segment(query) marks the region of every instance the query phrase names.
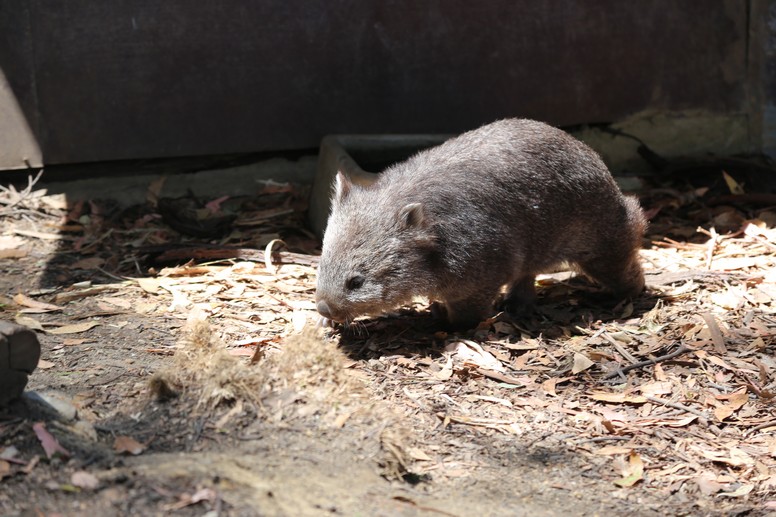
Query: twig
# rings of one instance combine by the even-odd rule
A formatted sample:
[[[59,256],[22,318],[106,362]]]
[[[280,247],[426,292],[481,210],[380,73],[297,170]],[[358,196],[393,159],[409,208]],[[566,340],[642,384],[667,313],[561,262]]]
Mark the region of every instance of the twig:
[[[771,420],[773,421],[766,422],[758,425],[750,429],[745,432],[745,435],[748,436],[758,431],[772,427],[776,427],[776,420]]]
[[[706,251],[705,270],[711,270],[711,266],[714,256],[715,251],[719,240],[719,236],[716,231],[714,227],[711,227],[710,231],[705,231],[705,229],[699,227],[696,231],[707,234],[710,238],[706,244],[707,248]]]
[[[520,386],[524,386],[524,383],[513,377],[491,370],[479,367],[473,370],[474,371],[485,377],[501,382],[512,385]]]
[[[632,370],[643,367],[670,360],[681,355],[695,350],[682,344],[677,350],[668,354],[651,359],[638,362],[624,367],[609,373],[602,377],[600,381],[605,381],[624,374]]]
[[[23,201],[33,193],[32,189],[42,176],[44,170],[42,168],[35,177],[28,176],[28,186],[20,192],[16,191],[12,186],[10,188],[0,185],[0,191],[9,195],[9,201],[10,202],[1,201],[6,205],[6,209],[10,209]],[[15,197],[17,199],[10,199],[11,197]]]
[[[675,248],[683,250],[697,250],[706,249],[706,245],[691,243],[685,243],[673,240],[665,236],[663,241],[652,241],[653,244],[658,246],[665,247]]]
[[[98,270],[102,273],[110,278],[115,279],[113,280],[124,281],[131,280],[131,278],[129,277],[121,277],[113,274],[107,271],[100,267],[97,267],[97,271]]]
[[[708,419],[707,415],[700,411],[690,407],[684,405],[679,403],[666,400],[651,396],[645,396],[646,399],[652,402],[660,404],[669,407],[687,412],[695,415],[701,418],[705,423]]]
[[[605,331],[600,334],[605,339],[626,359],[632,364],[638,363],[638,360],[631,354],[610,335]]]
[[[214,260],[239,259],[260,262],[265,262],[265,251],[248,248],[236,248],[224,247],[212,248],[204,245],[200,247],[178,248],[149,248],[141,249],[142,253],[159,254],[153,258],[154,263],[183,262],[190,260]],[[287,252],[280,252],[274,251],[272,254],[273,264],[295,264],[315,266],[319,263],[319,256]]]
[[[601,436],[599,437],[589,438],[574,442],[574,445],[579,445],[585,443],[593,443],[609,441],[627,441],[633,438],[629,436]]]
[[[424,512],[429,512],[436,513],[447,516],[452,517],[457,517],[458,515],[439,509],[429,506],[419,504],[408,497],[398,495],[393,497],[393,499],[399,502],[407,504]]]
[[[745,374],[738,370],[730,370],[733,374],[742,379],[746,384],[747,389],[758,397],[765,400],[769,400],[774,398],[774,394],[768,391],[761,388]]]

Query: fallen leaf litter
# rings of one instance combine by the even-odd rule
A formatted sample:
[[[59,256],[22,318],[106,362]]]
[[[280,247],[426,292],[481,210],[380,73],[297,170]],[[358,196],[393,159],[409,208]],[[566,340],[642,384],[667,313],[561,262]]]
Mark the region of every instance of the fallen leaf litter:
[[[373,397],[413,421],[419,447],[395,451],[397,472],[454,477],[478,466],[477,462],[450,461],[447,470],[439,466],[456,453],[434,444],[439,434],[456,427],[460,432],[525,437],[527,448],[554,445],[587,457],[595,474],[621,488],[683,491],[695,497],[755,500],[767,508],[776,488],[776,359],[776,207],[704,204],[705,188],[685,192],[663,188],[644,191],[642,200],[653,220],[641,254],[650,291],[638,299],[613,307],[597,301],[595,287],[567,274],[544,275],[538,279],[539,305],[533,314],[516,322],[497,314],[471,335],[449,335],[437,329],[424,300],[384,318],[359,320],[348,328],[331,329],[326,336],[348,357],[347,369],[355,373]],[[189,241],[181,252],[175,233],[150,214],[119,215],[111,227],[93,202],[68,207],[31,190],[24,195],[5,191],[0,257],[14,261],[35,252],[38,242],[73,241],[79,252],[67,257],[61,277],[71,283],[51,292],[21,291],[1,300],[4,315],[45,333],[86,335],[111,310],[166,314],[183,320],[195,310],[206,317],[226,355],[245,364],[273,360],[289,339],[317,321],[313,302],[317,242],[302,226],[305,192],[292,185],[272,185],[263,194],[276,204],[242,207],[231,234],[207,245]],[[60,311],[75,300],[100,303],[91,315],[73,323]],[[68,454],[40,423],[34,427],[47,455]],[[249,401],[262,393],[229,393],[212,386],[204,404],[217,405],[221,397]],[[120,453],[141,454],[145,445],[130,437],[118,436],[114,446]],[[218,496],[203,488],[168,507],[173,510]],[[89,475],[76,473],[71,484],[91,489],[98,485]],[[353,407],[330,416],[336,427],[346,426]],[[743,194],[728,174],[723,178],[732,196]],[[197,262],[164,266],[177,256],[193,257]],[[147,346],[145,354],[173,354],[176,350]],[[0,480],[13,468],[9,459],[0,460]],[[218,211],[227,200],[220,199],[208,209]],[[289,251],[277,251],[280,237]],[[40,367],[51,368],[57,364],[45,360]]]

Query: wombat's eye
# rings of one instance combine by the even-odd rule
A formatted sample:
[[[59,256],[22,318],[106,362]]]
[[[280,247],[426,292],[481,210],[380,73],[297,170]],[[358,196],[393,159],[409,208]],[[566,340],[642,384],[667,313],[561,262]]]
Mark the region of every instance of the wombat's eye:
[[[362,275],[355,275],[348,279],[346,283],[347,290],[354,290],[358,289],[364,285],[365,279]]]

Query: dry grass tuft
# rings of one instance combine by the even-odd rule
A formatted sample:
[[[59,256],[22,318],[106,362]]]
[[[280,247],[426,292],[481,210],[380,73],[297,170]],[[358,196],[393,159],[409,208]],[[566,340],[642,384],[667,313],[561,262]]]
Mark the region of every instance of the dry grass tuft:
[[[334,419],[343,411],[354,412],[357,408],[348,409],[354,401],[367,399],[362,384],[347,370],[348,360],[335,344],[324,341],[319,331],[306,326],[301,333],[289,336],[282,344],[280,349],[254,364],[247,363],[243,358],[230,355],[227,348],[203,318],[190,323],[188,332],[181,342],[181,347],[174,357],[174,367],[153,377],[150,391],[158,398],[169,398],[175,391],[171,386],[179,387],[182,392],[192,394],[198,408],[214,409],[223,403],[242,401],[252,402],[258,409],[266,411],[277,410],[276,404],[269,407],[263,403],[266,399],[281,399],[306,406],[305,414],[328,414]],[[285,407],[281,419],[292,414]]]
[[[305,391],[319,392],[334,395],[340,395],[358,391],[360,387],[353,376],[347,371],[348,360],[335,343],[324,340],[319,330],[308,326],[301,333],[290,336],[284,341],[281,352],[268,356],[261,366],[269,384],[276,388],[284,389],[290,387]]]
[[[173,384],[180,386],[183,391],[196,393],[197,406],[212,409],[225,402],[233,402],[239,400],[247,400],[259,404],[261,392],[261,380],[255,370],[238,358],[230,355],[222,342],[212,330],[208,322],[203,319],[197,319],[190,323],[188,332],[181,342],[182,346],[173,357],[174,366],[172,370],[164,372],[162,378],[168,377]]]

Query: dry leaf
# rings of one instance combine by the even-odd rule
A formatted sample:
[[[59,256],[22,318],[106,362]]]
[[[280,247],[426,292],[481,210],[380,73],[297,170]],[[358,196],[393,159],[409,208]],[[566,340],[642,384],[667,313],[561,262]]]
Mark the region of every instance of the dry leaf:
[[[640,386],[636,389],[640,391],[643,395],[648,396],[671,394],[673,391],[673,386],[671,382],[652,382]]]
[[[714,409],[714,414],[716,418],[720,421],[722,421],[731,416],[735,411],[732,407],[723,405],[718,407]]]
[[[431,371],[432,375],[437,379],[445,381],[451,378],[453,374],[453,365],[452,354],[447,357],[446,363],[442,369],[438,371]]]
[[[51,194],[49,195],[45,195],[39,198],[40,202],[44,205],[51,209],[56,210],[67,210],[68,208],[67,196],[64,194]],[[45,190],[41,192],[45,192]]]
[[[202,488],[192,495],[187,494],[185,493],[180,496],[180,501],[165,507],[166,510],[178,510],[191,505],[204,501],[213,501],[218,497],[216,492],[212,489],[208,488]]]
[[[292,325],[295,333],[301,333],[305,326],[307,322],[307,313],[303,311],[299,310],[295,310],[292,314]]]
[[[731,176],[727,172],[723,170],[722,174],[726,184],[731,194],[736,195],[740,195],[745,194],[744,188]]]
[[[116,436],[113,447],[118,454],[124,454],[139,455],[146,449],[146,445],[140,443],[130,437],[124,436]]]
[[[516,343],[508,343],[510,342],[500,343],[500,345],[508,349],[520,351],[535,350],[539,349],[540,347],[539,343],[535,340],[531,339],[524,339]]]
[[[25,257],[30,253],[25,249],[0,249],[0,259],[10,259],[21,258]]]
[[[71,476],[71,485],[87,490],[93,490],[97,489],[99,485],[99,481],[97,477],[92,474],[85,471],[75,471]]]
[[[408,452],[409,456],[416,460],[421,461],[432,461],[431,457],[421,450],[417,448],[409,448],[407,452]]]
[[[722,492],[717,495],[720,497],[729,497],[733,498],[742,497],[751,493],[754,488],[754,484],[745,484],[747,485],[742,485],[732,492]]]
[[[558,381],[558,378],[554,377],[546,380],[542,383],[542,389],[549,395],[554,397],[557,396],[556,391],[556,385]]]
[[[591,367],[595,363],[586,356],[580,353],[574,353],[574,360],[572,369],[572,373],[577,374]]]
[[[751,466],[755,463],[753,458],[742,450],[734,447],[732,447],[727,455],[721,452],[708,450],[702,450],[701,453],[706,459],[717,462],[728,464],[734,466]]]
[[[51,368],[55,366],[55,363],[41,359],[39,359],[37,364],[37,368],[42,369],[47,369]]]
[[[45,331],[48,333],[57,335],[79,333],[87,331],[101,324],[95,321],[85,321],[80,323],[67,325],[47,330]]]
[[[4,478],[10,476],[11,474],[11,468],[10,463],[4,460],[0,460],[0,481]]]
[[[707,496],[715,494],[720,491],[721,491],[724,485],[717,481],[716,475],[708,471],[702,473],[694,479],[701,493]]]
[[[59,444],[55,437],[46,430],[44,423],[39,422],[34,424],[33,425],[33,429],[45,452],[48,459],[58,455],[66,458],[70,457],[70,453],[63,447]]]
[[[742,256],[744,257],[724,257],[713,260],[711,269],[718,271],[730,271],[743,269],[747,269],[752,267],[759,266],[762,262],[762,258],[756,257]]]
[[[100,267],[105,264],[105,259],[98,257],[89,257],[77,261],[69,266],[70,269],[82,269],[89,270],[96,269]]]
[[[594,454],[601,455],[610,455],[629,454],[634,450],[630,447],[618,446],[614,445],[610,445],[601,448],[595,451],[594,450]]]
[[[25,326],[31,329],[40,331],[44,331],[42,324],[37,320],[31,317],[18,314],[14,318],[16,323],[20,325]]]
[[[104,302],[123,309],[129,309],[132,307],[132,303],[129,299],[117,297],[109,297],[105,296],[100,300]]]
[[[643,463],[638,453],[632,451],[629,456],[629,460],[627,466],[622,472],[623,478],[622,478],[613,482],[622,487],[628,487],[632,486],[643,478]]]
[[[21,312],[32,313],[38,312],[42,313],[62,310],[61,306],[38,301],[27,296],[21,293],[17,293],[13,298],[14,302],[19,305],[36,310],[32,311],[27,309]]]
[[[503,373],[505,369],[502,363],[496,359],[493,355],[483,349],[478,343],[468,340],[462,340],[449,343],[443,351],[455,354],[456,358],[465,363],[471,363],[479,367]]]
[[[14,230],[14,234],[15,233],[19,235],[26,236],[43,240],[66,240],[63,236],[57,233],[47,233],[35,231],[18,230]]]
[[[704,357],[710,362],[716,365],[731,371],[733,370],[733,367],[720,358],[716,356],[710,355],[708,355]]]
[[[727,351],[720,328],[715,318],[711,313],[706,312],[701,314],[701,316],[705,322],[709,330],[714,346],[715,351],[718,353],[727,353]]]
[[[716,305],[725,309],[732,310],[740,306],[744,300],[742,294],[737,290],[730,288],[721,292],[712,293],[710,296],[710,300]]]
[[[716,407],[714,413],[715,416],[720,422],[729,417],[746,404],[749,400],[747,388],[744,388],[728,395],[718,395],[716,399],[728,400],[728,404]]]
[[[166,175],[163,175],[150,182],[146,192],[146,200],[151,206],[156,207],[161,196],[161,193],[167,178]]]
[[[19,237],[15,236],[10,236],[6,235],[4,236],[0,236],[0,250],[13,250],[18,248],[25,244],[25,240]]]
[[[654,371],[653,373],[656,380],[660,382],[664,382],[667,381],[668,377],[666,375],[663,367],[660,363],[656,363],[653,367]]]
[[[160,283],[159,279],[153,278],[139,278],[135,279],[139,286],[146,292],[150,294],[157,294],[160,289]]]
[[[698,416],[694,415],[689,415],[683,418],[672,420],[661,419],[655,420],[651,422],[652,425],[656,425],[674,427],[683,427],[688,425],[698,419]]]

